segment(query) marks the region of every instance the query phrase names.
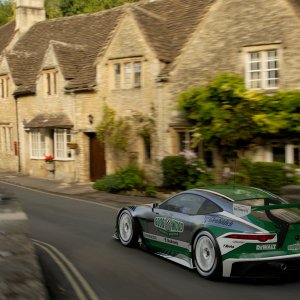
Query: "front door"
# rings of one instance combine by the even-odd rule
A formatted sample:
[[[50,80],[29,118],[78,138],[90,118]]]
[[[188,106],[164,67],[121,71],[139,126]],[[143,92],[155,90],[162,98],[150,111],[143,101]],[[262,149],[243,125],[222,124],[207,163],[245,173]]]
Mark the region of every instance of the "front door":
[[[89,133],[90,143],[90,177],[91,181],[95,181],[101,178],[106,175],[106,166],[105,155],[104,144],[100,143],[96,137],[95,133],[91,133],[90,135]]]

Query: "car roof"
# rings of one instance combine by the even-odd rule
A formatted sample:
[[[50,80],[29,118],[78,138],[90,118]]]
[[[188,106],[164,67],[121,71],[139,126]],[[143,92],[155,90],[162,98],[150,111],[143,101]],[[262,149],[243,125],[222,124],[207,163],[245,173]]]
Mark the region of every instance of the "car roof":
[[[233,201],[238,201],[260,199],[269,199],[277,197],[271,193],[268,192],[257,188],[245,186],[237,185],[215,185],[213,186],[209,186],[199,189],[194,189],[196,190],[209,192],[216,195],[222,196],[227,199]]]

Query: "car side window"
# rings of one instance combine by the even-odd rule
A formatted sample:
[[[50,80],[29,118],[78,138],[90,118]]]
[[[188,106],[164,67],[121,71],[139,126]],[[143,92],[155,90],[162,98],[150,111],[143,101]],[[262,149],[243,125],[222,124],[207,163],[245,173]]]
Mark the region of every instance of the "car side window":
[[[197,213],[199,215],[203,215],[213,213],[221,212],[223,210],[218,205],[211,201],[207,199],[205,201],[199,209]]]
[[[201,210],[201,208],[205,203],[208,200],[202,196],[189,193],[182,193],[184,194],[177,195],[170,199],[162,203],[158,208],[170,211],[178,212],[190,215],[198,215]],[[209,205],[206,205],[207,209],[204,209],[204,211],[209,209]]]

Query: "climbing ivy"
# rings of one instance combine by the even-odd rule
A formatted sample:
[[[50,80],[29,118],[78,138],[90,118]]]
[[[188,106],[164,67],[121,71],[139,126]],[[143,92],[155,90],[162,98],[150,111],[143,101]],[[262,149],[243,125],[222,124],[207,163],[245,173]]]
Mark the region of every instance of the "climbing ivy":
[[[128,147],[128,143],[129,141],[128,136],[130,132],[130,128],[129,119],[122,117],[116,117],[116,112],[105,104],[103,107],[103,114],[102,121],[98,125],[96,129],[96,135],[99,141],[106,144],[116,150],[126,151]]]

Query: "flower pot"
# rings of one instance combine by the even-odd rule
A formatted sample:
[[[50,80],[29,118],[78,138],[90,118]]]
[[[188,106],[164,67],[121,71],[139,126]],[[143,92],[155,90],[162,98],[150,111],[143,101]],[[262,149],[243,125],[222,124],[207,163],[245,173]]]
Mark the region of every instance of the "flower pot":
[[[54,171],[55,167],[54,162],[49,162],[47,163],[46,164],[46,169],[49,171]]]

